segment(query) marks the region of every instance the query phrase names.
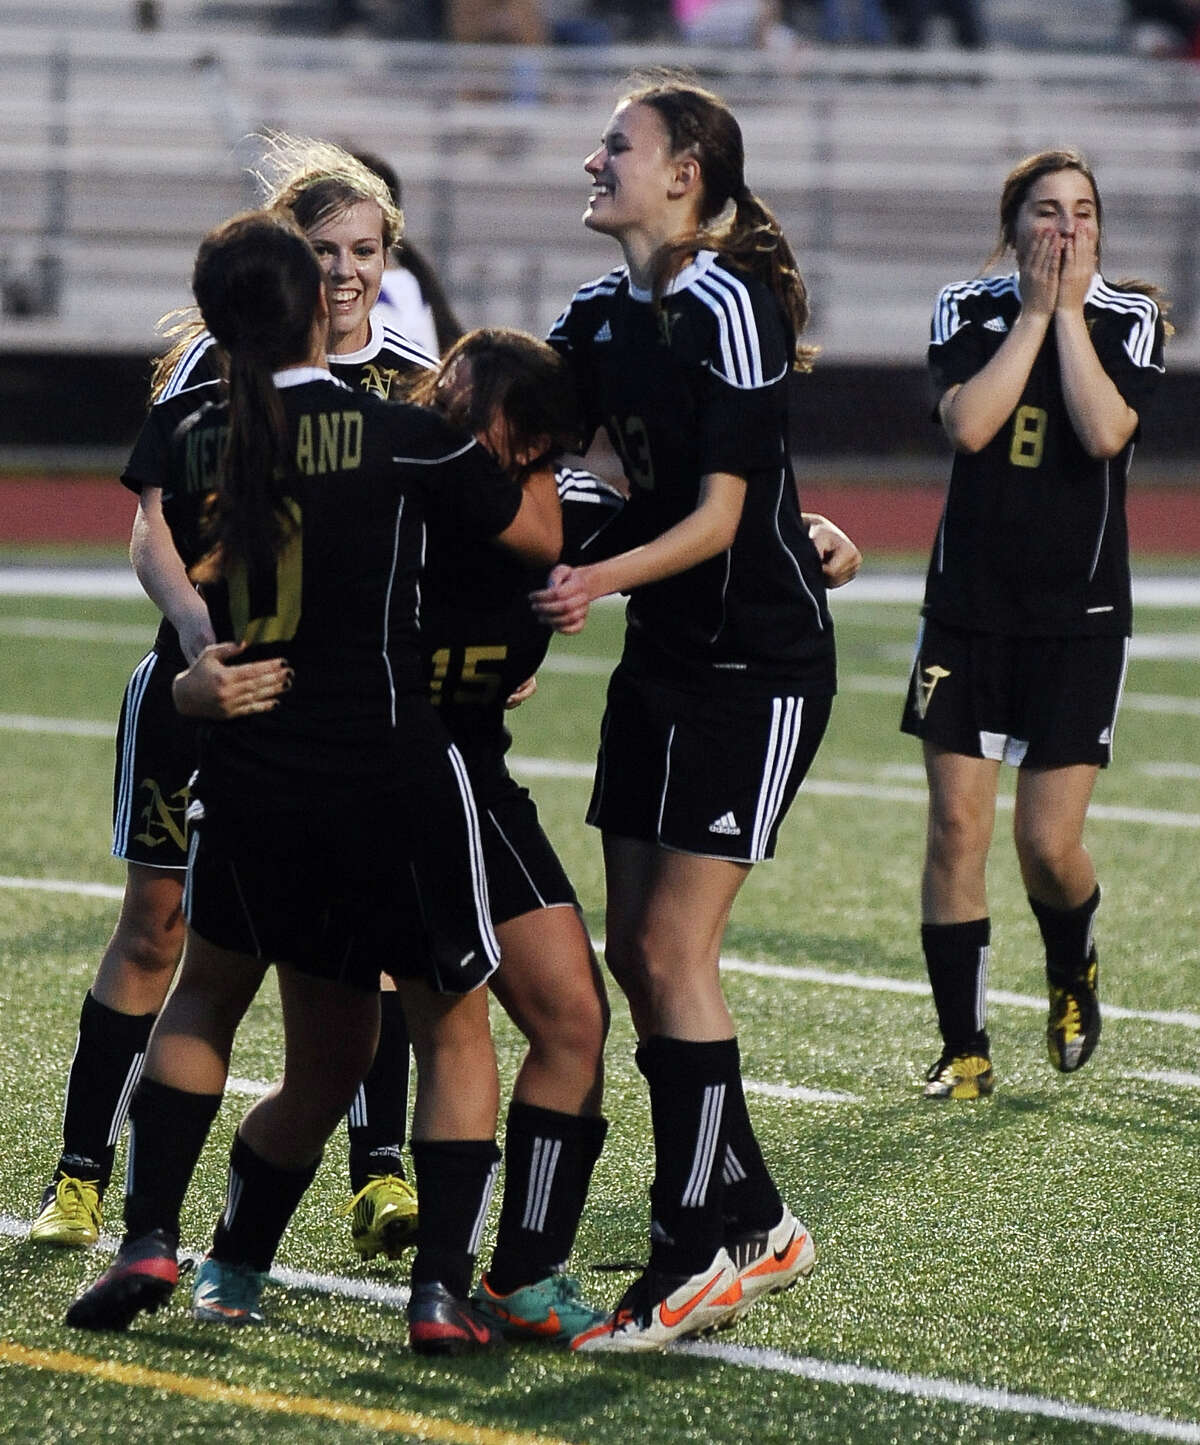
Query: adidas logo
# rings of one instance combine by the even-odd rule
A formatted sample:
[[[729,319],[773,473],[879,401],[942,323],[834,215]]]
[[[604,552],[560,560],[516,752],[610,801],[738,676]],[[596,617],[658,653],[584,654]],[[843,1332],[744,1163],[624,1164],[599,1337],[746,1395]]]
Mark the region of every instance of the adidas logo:
[[[1007,323],[1002,317],[994,316],[983,323],[983,329],[1000,333],[1006,333],[1009,329]]]
[[[1101,746],[1106,746],[1110,745],[1112,741],[1111,728],[1107,726],[1099,733],[1098,742]]]
[[[710,824],[708,831],[715,834],[734,836],[740,836],[741,831],[731,811],[727,812]]]
[[[594,334],[593,341],[597,343],[609,342],[613,339],[609,320],[605,319],[602,325]]]

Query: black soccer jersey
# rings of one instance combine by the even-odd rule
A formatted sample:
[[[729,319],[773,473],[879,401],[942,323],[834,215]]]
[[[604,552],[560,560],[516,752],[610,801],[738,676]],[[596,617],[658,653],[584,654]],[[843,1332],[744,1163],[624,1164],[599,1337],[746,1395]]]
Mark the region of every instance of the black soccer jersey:
[[[505,724],[505,701],[519,685],[538,671],[553,633],[533,614],[528,593],[545,583],[545,571],[534,572],[491,542],[448,530],[435,519],[430,528],[422,590],[420,625],[431,698],[467,761],[478,797],[490,778],[504,777],[502,760],[511,740]],[[592,474],[563,466],[557,470],[558,495],[562,506],[565,560],[575,561],[622,509],[621,493]]]
[[[128,489],[140,494],[144,486],[165,487],[167,456],[172,436],[180,422],[207,402],[220,400],[221,379],[216,342],[209,331],[201,331],[184,352],[146,418],[120,480]],[[348,386],[386,399],[398,399],[406,381],[421,371],[436,368],[437,361],[372,312],[368,345],[357,352],[327,358],[333,375]],[[202,498],[192,498],[169,508],[163,495],[175,545],[186,567],[199,559],[198,525],[202,511]],[[164,618],[160,623],[154,647],[178,672],[185,664],[174,627]]]
[[[927,577],[924,613],[961,627],[1008,635],[1128,634],[1131,626],[1131,597],[1125,505],[1126,481],[1135,439],[1116,458],[1089,458],[1074,431],[1063,398],[1055,333],[1051,326],[1014,413],[988,445],[976,454],[957,453]],[[1021,308],[1017,274],[956,283],[941,291],[934,311],[928,360],[937,396],[977,374],[999,348]],[[1142,293],[1116,288],[1096,274],[1088,290],[1083,312],[1101,365],[1130,407],[1141,416],[1163,371],[1163,327],[1156,302]]]
[[[603,425],[624,466],[631,492],[623,516],[603,537],[606,554],[638,545],[660,535],[696,509],[702,477],[715,472],[735,474],[748,483],[743,515],[731,549],[675,577],[636,589],[629,600],[626,662],[698,687],[771,689],[784,682],[796,692],[832,692],[834,684],[834,643],[820,561],[803,524],[787,446],[792,338],[769,288],[711,252],[702,252],[672,282],[658,309],[621,267],[579,290],[548,336],[573,367],[588,436]]]
[[[208,728],[204,757],[250,797],[288,782],[305,790],[386,776],[404,760],[396,755],[396,730],[427,705],[418,630],[427,522],[468,542],[494,537],[511,523],[521,504],[521,488],[500,472],[484,449],[431,412],[353,392],[318,369],[287,371],[280,380],[297,473],[288,488],[293,525],[270,575],[249,576],[235,569],[207,593],[218,636],[249,641],[245,661],[284,652],[295,671],[295,684],[274,711]],[[227,406],[207,405],[181,425],[170,445],[167,491],[174,497],[201,495],[216,486]]]

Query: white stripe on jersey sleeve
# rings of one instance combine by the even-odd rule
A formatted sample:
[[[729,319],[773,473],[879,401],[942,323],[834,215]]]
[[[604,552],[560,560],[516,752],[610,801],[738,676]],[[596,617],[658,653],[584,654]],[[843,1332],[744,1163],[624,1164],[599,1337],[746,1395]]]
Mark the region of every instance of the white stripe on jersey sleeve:
[[[616,292],[627,273],[627,268],[622,266],[581,286],[576,292],[568,305],[556,319],[548,333],[548,340],[566,341],[569,339],[564,328],[566,320],[576,303],[598,297],[611,296]]]
[[[982,278],[948,284],[939,294],[935,304],[931,330],[931,345],[943,345],[964,325],[959,308],[964,300],[987,293],[997,298],[1009,294],[1016,294],[1016,274]]]
[[[385,346],[423,369],[436,370],[440,362],[422,347],[412,341],[388,322],[384,321],[380,349]]]
[[[1165,372],[1165,367],[1154,363],[1153,356],[1156,337],[1159,308],[1154,299],[1142,293],[1116,289],[1098,275],[1087,298],[1098,307],[1133,317],[1133,323],[1124,344],[1125,351],[1135,365]]]
[[[714,266],[698,276],[689,288],[712,312],[717,319],[721,361],[719,368],[710,362],[710,368],[733,385],[744,388],[759,388],[776,381],[779,377],[765,378],[757,324],[748,288],[741,280],[729,272]]]
[[[156,403],[166,400],[192,385],[189,378],[200,359],[216,342],[212,334],[205,330],[198,334],[185,350],[159,396],[155,398]]]
[[[587,470],[560,465],[556,470],[556,484],[560,501],[594,505],[606,508],[618,508],[624,505],[624,495],[615,486]]]

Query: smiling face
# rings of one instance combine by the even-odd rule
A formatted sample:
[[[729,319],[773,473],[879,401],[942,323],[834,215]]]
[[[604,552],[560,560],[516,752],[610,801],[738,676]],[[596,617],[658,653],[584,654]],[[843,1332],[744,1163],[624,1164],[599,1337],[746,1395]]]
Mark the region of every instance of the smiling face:
[[[670,228],[671,206],[678,170],[664,122],[654,107],[634,101],[626,101],[617,106],[605,130],[599,146],[583,164],[593,183],[583,221],[589,229],[621,239],[633,232],[643,231],[656,234]]]
[[[307,234],[321,264],[330,313],[329,352],[335,355],[351,353],[365,346],[370,336],[369,315],[378,298],[386,260],[382,210],[374,201],[364,199],[311,229]]]
[[[1075,169],[1062,169],[1044,174],[1032,183],[1017,213],[1014,229],[1013,244],[1019,258],[1028,254],[1030,248],[1039,237],[1049,234],[1058,236],[1062,240],[1088,232],[1098,243],[1099,235],[1098,209],[1095,192],[1089,178]]]

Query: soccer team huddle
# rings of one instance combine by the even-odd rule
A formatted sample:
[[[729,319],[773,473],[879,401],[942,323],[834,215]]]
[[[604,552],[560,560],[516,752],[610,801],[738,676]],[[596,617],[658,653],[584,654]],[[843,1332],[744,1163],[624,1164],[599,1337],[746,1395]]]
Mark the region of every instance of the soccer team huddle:
[[[381,168],[328,143],[270,136],[259,209],[237,214],[202,239],[192,278],[196,306],[156,369],[152,404],[121,480],[138,498],[130,557],[162,625],[125,691],[118,730],[113,853],[127,865],[122,912],[83,1007],[64,1105],[63,1150],[29,1237],[51,1245],[96,1244],[119,1136],[129,1122],[123,1241],[113,1263],[66,1310],[69,1326],[119,1331],[169,1298],[179,1280],[180,1209],[224,1093],[235,1034],[269,967],[276,969],[284,1034],[283,1076],[242,1117],[230,1152],[228,1199],[192,1283],[192,1316],[221,1326],[264,1325],[261,1296],[282,1237],[341,1121],[348,1131],[350,1240],[361,1258],[412,1256],[407,1330],[414,1351],[458,1355],[515,1339],[585,1350],[649,1350],[719,1328],[812,1273],[817,1252],[762,1156],[743,1091],[736,1032],[719,979],[723,932],[750,867],[773,856],[780,826],[821,744],[836,690],[834,629],[825,594],[857,574],[860,552],[833,521],[803,511],[790,463],[792,373],[811,367],[806,286],[777,220],[746,184],[740,128],[725,103],[685,74],[635,76],[584,165],[592,184],[583,223],[621,246],[622,265],[579,289],[545,338],[481,327],[426,351],[378,303],[403,216]],[[1084,1065],[1099,1040],[1096,873],[1081,837],[1094,781],[1109,759],[1132,627],[1124,484],[1141,414],[1163,369],[1164,311],[1152,286],[1102,277],[1100,191],[1084,157],[1065,148],[1026,157],[1004,181],[996,261],[1011,249],[1018,269],[946,286],[936,302],[929,353],[935,412],[955,451],[901,727],[921,739],[930,793],[920,933],[942,1040],[924,1097],[974,1101],[995,1088],[985,1009],[990,924],[984,875],[1001,764],[1019,767],[1013,840],[1046,951],[1049,1062],[1067,1074]],[[625,646],[609,683],[587,820],[601,835],[605,875],[605,964],[629,1009],[649,1098],[654,1155],[646,1265],[616,1302],[585,1299],[568,1263],[608,1126],[602,1111],[608,995],[574,892],[527,791],[507,772],[505,711],[528,700],[554,632],[579,633],[596,598],[626,596]],[[501,1085],[487,1017],[491,991],[527,1042],[496,1147]],[[603,430],[625,473],[617,486],[575,462]],[[496,1246],[476,1278],[483,1229],[503,1164]]]

